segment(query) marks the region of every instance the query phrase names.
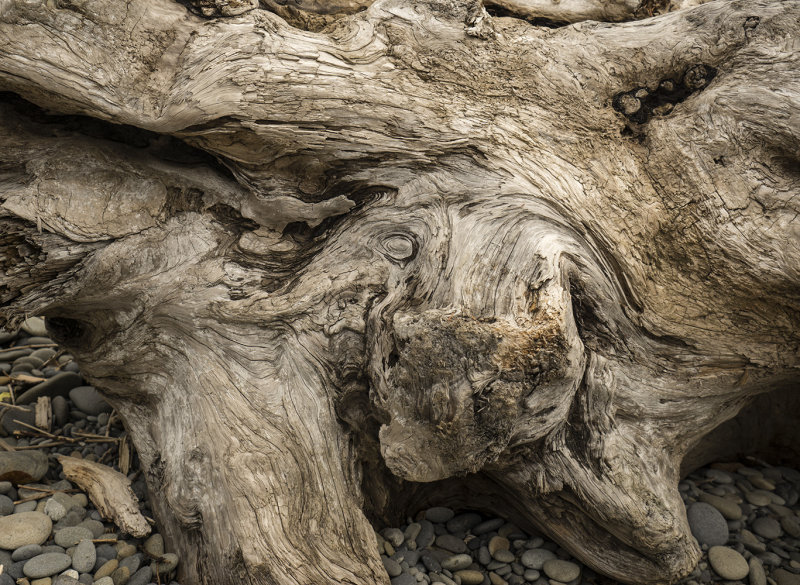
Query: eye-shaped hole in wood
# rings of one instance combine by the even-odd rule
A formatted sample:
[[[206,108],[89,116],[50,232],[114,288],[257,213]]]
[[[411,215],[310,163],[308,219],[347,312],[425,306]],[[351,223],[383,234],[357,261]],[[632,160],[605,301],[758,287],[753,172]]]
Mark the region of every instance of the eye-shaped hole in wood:
[[[416,257],[418,245],[415,239],[411,235],[403,233],[391,233],[381,243],[382,250],[385,256],[390,260],[403,266]]]

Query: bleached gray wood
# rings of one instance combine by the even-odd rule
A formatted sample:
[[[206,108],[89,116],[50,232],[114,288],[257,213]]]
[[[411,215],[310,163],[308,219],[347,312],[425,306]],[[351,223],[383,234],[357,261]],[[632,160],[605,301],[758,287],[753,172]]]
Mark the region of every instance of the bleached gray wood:
[[[433,501],[515,510],[521,523],[538,527],[597,570],[631,583],[665,583],[689,572],[699,557],[677,490],[682,463],[698,465],[731,446],[702,440],[761,393],[796,389],[800,342],[799,101],[798,1],[714,2],[642,21],[619,24],[584,22],[556,29],[490,16],[476,2],[382,0],[351,16],[334,15],[305,31],[256,8],[228,18],[206,18],[168,0],[95,1],[78,6],[33,2],[0,2],[0,86],[47,111],[5,96],[0,105],[0,316],[14,326],[26,313],[46,315],[52,334],[67,346],[124,419],[140,454],[163,533],[182,558],[182,582],[222,584],[386,583],[368,519],[389,520]],[[226,14],[218,1],[207,14]]]

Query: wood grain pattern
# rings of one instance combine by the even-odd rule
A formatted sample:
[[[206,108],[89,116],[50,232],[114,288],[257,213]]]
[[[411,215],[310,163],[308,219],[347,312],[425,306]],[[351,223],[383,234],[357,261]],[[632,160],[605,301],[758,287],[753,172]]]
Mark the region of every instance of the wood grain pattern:
[[[800,231],[798,1],[717,1],[632,23],[583,22],[555,29],[488,14],[478,2],[381,0],[360,11],[301,28],[257,7],[227,18],[206,18],[168,0],[94,1],[80,4],[0,2],[0,88],[0,154],[0,318],[14,326],[27,313],[47,315],[51,334],[77,357],[84,372],[121,414],[138,449],[166,540],[181,553],[184,582],[230,584],[386,583],[368,519],[388,521],[404,509],[436,501],[515,510],[522,524],[538,527],[595,569],[630,583],[666,583],[690,572],[699,557],[676,486],[682,470],[731,450],[729,431],[708,435],[765,392],[792,393],[800,363]],[[764,431],[744,424],[741,445],[756,435]],[[761,402],[775,417],[788,416],[773,402]]]

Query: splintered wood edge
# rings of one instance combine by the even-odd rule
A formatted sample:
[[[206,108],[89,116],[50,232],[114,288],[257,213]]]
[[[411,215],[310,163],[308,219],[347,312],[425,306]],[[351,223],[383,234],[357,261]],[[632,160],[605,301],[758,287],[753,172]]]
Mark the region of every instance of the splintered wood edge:
[[[88,496],[105,518],[113,520],[123,531],[137,538],[141,538],[150,535],[151,527],[139,511],[137,499],[130,487],[130,480],[124,475],[105,465],[68,456],[61,455],[57,457],[67,479],[73,482],[86,492]]]

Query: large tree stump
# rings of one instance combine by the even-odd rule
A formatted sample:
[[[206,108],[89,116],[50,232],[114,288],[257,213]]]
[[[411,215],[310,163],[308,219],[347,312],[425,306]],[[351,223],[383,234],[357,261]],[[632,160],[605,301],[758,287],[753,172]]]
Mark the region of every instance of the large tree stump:
[[[717,1],[643,20],[613,24],[585,21],[553,29],[553,22],[642,18],[658,6],[565,2],[561,13],[542,13],[536,2],[497,3],[519,17],[492,16],[477,2],[465,0],[342,2],[262,3],[288,20],[250,2],[197,0],[198,14],[171,0],[0,1],[0,284],[1,318],[13,326],[28,314],[45,315],[50,333],[77,357],[85,374],[121,413],[140,454],[162,530],[184,559],[182,581],[193,585],[387,583],[367,518],[386,520],[432,501],[513,510],[597,570],[634,584],[668,582],[690,572],[699,557],[676,487],[682,469],[731,451],[729,427],[705,437],[761,393],[796,389],[800,343],[800,172],[800,4],[796,1]]]

